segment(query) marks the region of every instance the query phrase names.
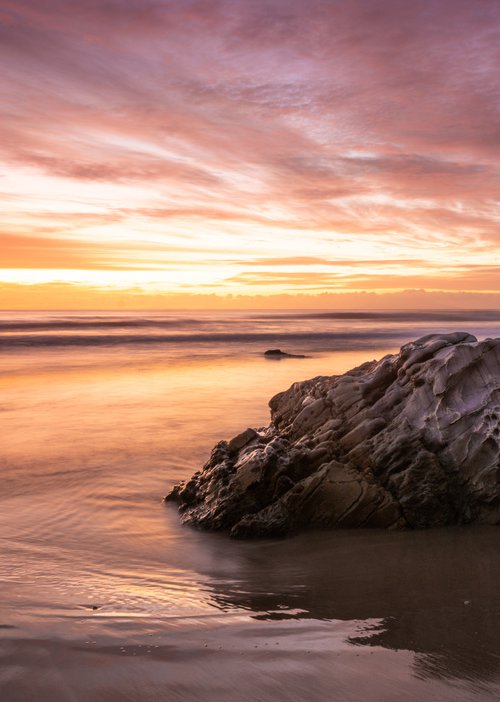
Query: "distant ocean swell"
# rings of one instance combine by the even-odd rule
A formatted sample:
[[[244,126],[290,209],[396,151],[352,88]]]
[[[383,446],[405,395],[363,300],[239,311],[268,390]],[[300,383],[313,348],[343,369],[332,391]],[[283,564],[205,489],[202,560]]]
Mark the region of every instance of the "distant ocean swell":
[[[261,313],[256,311],[242,312],[240,317],[238,314],[193,318],[181,314],[163,315],[156,314],[150,316],[146,313],[139,317],[128,315],[106,314],[100,315],[85,313],[74,315],[54,316],[48,314],[40,319],[15,317],[0,320],[0,332],[29,332],[56,331],[154,328],[158,329],[187,328],[202,328],[216,324],[261,323],[277,323],[309,320],[317,322],[323,320],[335,320],[347,322],[371,322],[378,324],[385,322],[399,324],[449,322],[500,322],[500,310],[454,311],[305,311],[281,311]]]
[[[402,331],[399,329],[386,331],[359,331],[347,333],[335,332],[309,332],[227,333],[145,334],[44,334],[17,334],[0,337],[0,347],[8,348],[17,347],[92,346],[107,346],[137,344],[185,344],[210,343],[219,345],[226,343],[250,344],[261,343],[263,347],[271,343],[276,344],[280,342],[311,344],[315,342],[336,342],[336,348],[351,349],[363,341],[365,347],[372,342],[377,346],[383,341],[395,340],[402,338]]]
[[[0,349],[7,351],[16,349],[70,347],[110,347],[138,345],[166,345],[177,348],[212,345],[219,350],[226,345],[239,346],[240,350],[284,346],[310,352],[315,349],[342,350],[354,350],[358,348],[394,347],[406,341],[429,333],[461,330],[470,332],[482,337],[499,335],[500,310],[462,311],[351,311],[289,310],[265,312],[255,310],[236,312],[198,312],[192,313],[170,312],[121,313],[81,312],[77,313],[5,312],[0,318]]]

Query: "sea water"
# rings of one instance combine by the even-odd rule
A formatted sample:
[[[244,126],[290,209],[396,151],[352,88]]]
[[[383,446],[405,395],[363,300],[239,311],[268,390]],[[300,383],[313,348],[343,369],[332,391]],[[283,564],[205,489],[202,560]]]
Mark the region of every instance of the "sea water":
[[[101,658],[86,663],[92,686],[88,699],[160,699],[151,667],[139,672],[144,684],[140,695],[118,672],[112,695],[96,673],[107,655],[133,657],[165,650],[165,637],[181,652],[199,655],[211,646],[224,664],[225,685],[215,685],[209,670],[198,666],[192,689],[162,658],[163,672],[178,682],[160,688],[173,699],[323,699],[344,683],[344,699],[355,699],[365,678],[355,667],[338,669],[334,681],[329,655],[372,653],[397,656],[394,676],[365,667],[374,682],[363,690],[363,699],[388,699],[394,682],[394,699],[419,699],[421,682],[432,683],[439,699],[495,699],[500,681],[500,565],[497,528],[451,529],[421,532],[350,531],[312,532],[284,540],[242,542],[180,526],[175,506],[161,502],[173,485],[202,467],[214,444],[250,426],[260,427],[269,423],[268,399],[297,380],[344,372],[361,363],[397,351],[402,344],[423,334],[463,330],[481,337],[500,336],[500,314],[493,312],[396,312],[258,311],[236,312],[13,312],[0,315],[0,638],[0,687],[10,699],[48,699],[86,699],[81,674],[61,684],[61,665],[55,665],[53,647],[63,640],[86,651],[100,646]],[[289,655],[280,660],[275,650],[263,683],[258,676],[266,666],[254,657],[269,644],[286,643]],[[256,669],[245,683],[228,658],[238,647]],[[42,643],[54,669],[44,683],[39,676],[40,660],[32,649]],[[302,665],[308,651],[316,653],[295,683],[286,666]],[[306,358],[268,359],[263,352],[275,347]]]

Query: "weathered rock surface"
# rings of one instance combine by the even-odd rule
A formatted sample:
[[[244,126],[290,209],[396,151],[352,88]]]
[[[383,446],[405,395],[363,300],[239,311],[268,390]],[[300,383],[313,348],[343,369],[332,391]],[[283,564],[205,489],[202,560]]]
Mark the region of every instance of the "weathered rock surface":
[[[275,536],[310,527],[426,527],[468,523],[500,524],[500,338],[480,341],[467,333],[426,336],[402,347],[400,353],[367,363],[340,376],[322,376],[296,383],[270,400],[271,424],[262,430],[248,429],[228,442],[217,443],[207,464],[189,480],[175,487],[167,498],[178,501],[183,522],[206,528],[230,530],[232,536]]]

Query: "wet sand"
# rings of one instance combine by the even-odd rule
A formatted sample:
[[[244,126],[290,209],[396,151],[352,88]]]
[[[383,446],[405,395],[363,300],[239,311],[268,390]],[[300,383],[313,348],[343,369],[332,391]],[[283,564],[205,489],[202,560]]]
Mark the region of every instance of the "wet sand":
[[[348,531],[308,533],[285,541],[231,542],[224,536],[183,530],[186,544],[191,540],[204,549],[205,563],[198,562],[198,613],[179,616],[165,603],[165,617],[145,611],[120,611],[104,599],[91,599],[76,606],[20,602],[3,612],[0,630],[0,700],[44,702],[74,701],[85,702],[180,700],[374,700],[452,700],[457,702],[498,700],[500,693],[500,645],[498,635],[500,615],[498,536],[497,528],[449,529],[423,532]]]
[[[149,346],[112,346],[90,352],[83,348],[16,349],[0,358],[0,416],[2,424],[0,512],[0,702],[124,702],[322,700],[486,702],[500,698],[500,568],[498,528],[454,529],[420,532],[353,531],[308,533],[285,541],[241,542],[180,526],[176,509],[161,502],[174,483],[189,476],[205,461],[214,443],[247,427],[267,424],[269,397],[301,378],[344,371],[370,357],[379,357],[395,348],[319,353],[315,345],[290,348],[279,339],[271,345],[305,352],[312,358],[270,363],[244,344],[188,352],[183,344],[153,351]]]
[[[499,700],[500,684],[487,685],[465,679],[446,681],[415,673],[416,654],[408,650],[394,651],[378,647],[352,647],[345,641],[356,634],[355,623],[329,622],[216,624],[172,629],[165,623],[145,636],[135,636],[132,628],[113,637],[94,633],[92,625],[88,625],[85,640],[2,638],[0,645],[0,696],[10,702],[125,702],[191,701],[256,702],[309,700],[316,702],[333,699],[346,701],[391,702],[433,700],[445,702],[490,701]]]

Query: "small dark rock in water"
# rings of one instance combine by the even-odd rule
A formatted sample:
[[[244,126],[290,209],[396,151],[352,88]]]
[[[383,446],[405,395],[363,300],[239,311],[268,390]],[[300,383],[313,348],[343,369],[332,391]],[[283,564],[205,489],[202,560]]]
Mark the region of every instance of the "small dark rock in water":
[[[402,346],[400,353],[369,362],[340,376],[321,376],[295,384],[270,400],[271,424],[262,430],[248,429],[230,441],[217,444],[204,468],[187,481],[176,486],[167,498],[178,502],[183,522],[209,529],[223,529],[238,537],[276,536],[311,527],[354,527],[417,528],[469,523],[500,524],[500,338],[481,341],[466,333],[458,333],[427,336]]]
[[[281,349],[271,349],[264,352],[264,356],[271,358],[281,358],[285,357],[292,358],[306,358],[306,356],[304,355],[291,354],[280,350]]]

